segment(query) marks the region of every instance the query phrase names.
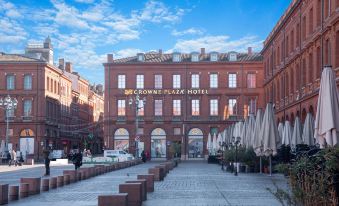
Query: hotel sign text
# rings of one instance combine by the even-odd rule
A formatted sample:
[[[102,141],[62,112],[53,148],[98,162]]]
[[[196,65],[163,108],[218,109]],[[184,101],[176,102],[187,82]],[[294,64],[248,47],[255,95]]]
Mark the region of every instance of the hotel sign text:
[[[208,94],[208,90],[204,89],[125,89],[124,92],[125,95],[138,95],[136,94],[143,95],[186,95],[184,94],[193,95]]]

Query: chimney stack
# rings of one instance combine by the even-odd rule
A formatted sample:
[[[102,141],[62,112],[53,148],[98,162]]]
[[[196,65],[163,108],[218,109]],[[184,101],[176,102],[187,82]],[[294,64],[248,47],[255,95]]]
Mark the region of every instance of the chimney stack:
[[[113,63],[113,54],[107,54],[107,62],[109,63]]]
[[[158,51],[160,57],[161,55],[162,57],[163,52],[162,49],[159,49],[159,53]]]
[[[70,62],[66,62],[65,70],[70,73],[72,73],[72,63]]]
[[[201,55],[205,55],[205,48],[201,48]]]
[[[65,63],[63,58],[59,59],[59,67],[58,65],[59,69],[64,70],[65,68]]]
[[[248,47],[248,55],[252,55],[254,53],[252,51],[252,47]]]

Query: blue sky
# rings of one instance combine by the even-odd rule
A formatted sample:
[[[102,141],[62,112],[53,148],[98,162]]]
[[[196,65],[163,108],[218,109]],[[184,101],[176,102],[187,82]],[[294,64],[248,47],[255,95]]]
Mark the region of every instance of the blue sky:
[[[144,52],[161,49],[165,52],[177,51],[183,52],[199,51],[200,47],[205,47],[207,52],[212,51],[225,52],[233,50],[240,52],[246,50],[248,46],[252,46],[256,52],[262,49],[262,43],[292,0],[168,0],[164,1],[156,0],[26,0],[0,0],[0,51],[8,53],[24,53],[24,49],[27,43],[34,43],[43,41],[46,36],[50,35],[54,49],[54,61],[58,63],[58,58],[64,58],[68,61],[73,62],[75,70],[93,83],[104,83],[104,73],[102,64],[106,59],[106,53],[114,53],[114,59],[134,55],[138,52]]]

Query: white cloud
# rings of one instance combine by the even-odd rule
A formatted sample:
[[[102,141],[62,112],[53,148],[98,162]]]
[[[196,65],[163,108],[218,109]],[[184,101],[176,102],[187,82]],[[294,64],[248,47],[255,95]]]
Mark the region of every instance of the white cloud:
[[[7,17],[15,18],[19,18],[22,17],[22,16],[19,11],[15,6],[15,5],[9,2],[3,1],[5,0],[0,0],[0,11],[3,11]]]
[[[115,53],[114,54],[114,58],[119,59],[117,58],[122,58],[127,57],[136,56],[137,53],[141,53],[142,51],[142,50],[134,48],[128,48],[126,49],[120,50]]]
[[[0,18],[0,29],[1,27],[0,34],[1,38],[0,39],[0,43],[15,44],[16,44],[22,41],[26,40],[27,34],[25,31],[16,20],[12,20],[6,17],[2,17],[4,18]]]
[[[89,4],[94,2],[94,0],[74,0],[79,3],[84,3]]]
[[[213,51],[222,52],[235,51],[242,52],[246,51],[249,46],[253,47],[254,50],[259,50],[262,48],[262,44],[263,40],[258,39],[258,37],[254,36],[246,36],[242,38],[234,40],[231,40],[229,36],[225,35],[221,35],[217,36],[207,36],[195,39],[185,40],[182,39],[178,40],[172,49],[167,52],[177,51],[186,52],[198,51],[202,48],[206,48],[207,51]]]
[[[178,31],[175,29],[173,30],[171,34],[174,36],[192,35],[202,35],[204,32],[202,30],[195,28],[192,27],[192,28],[187,29],[182,31]]]

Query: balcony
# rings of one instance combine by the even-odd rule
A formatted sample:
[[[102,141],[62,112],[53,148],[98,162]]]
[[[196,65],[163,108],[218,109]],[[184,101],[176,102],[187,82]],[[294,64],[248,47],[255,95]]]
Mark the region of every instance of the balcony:
[[[211,121],[219,121],[220,119],[220,117],[218,116],[209,116],[208,120]]]
[[[124,116],[118,116],[117,118],[117,122],[125,122],[126,121],[126,117]]]
[[[15,116],[8,116],[10,117],[5,117],[5,121],[13,122],[15,118]]]
[[[22,116],[22,120],[25,122],[32,121],[33,119],[33,117],[31,116]]]

